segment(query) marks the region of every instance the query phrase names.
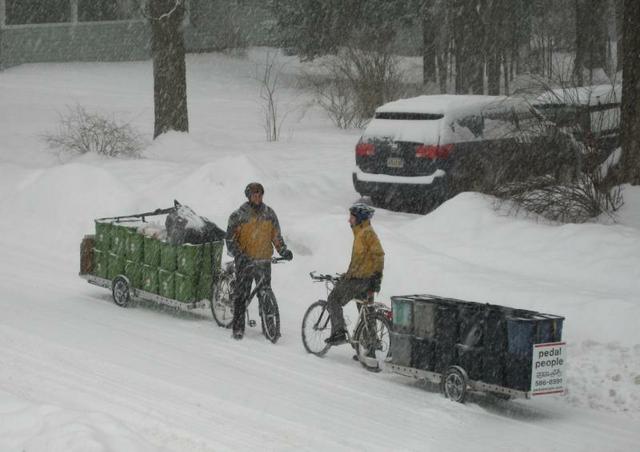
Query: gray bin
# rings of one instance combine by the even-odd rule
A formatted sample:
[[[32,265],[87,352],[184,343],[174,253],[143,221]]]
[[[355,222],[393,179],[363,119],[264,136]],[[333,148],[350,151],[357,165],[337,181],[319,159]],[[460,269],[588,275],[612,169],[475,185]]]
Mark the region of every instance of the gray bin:
[[[409,367],[412,365],[412,335],[393,332],[391,332],[391,352],[393,364]]]
[[[414,331],[415,336],[421,338],[427,338],[431,339],[435,337],[436,317],[436,305],[434,301],[430,300],[415,300],[413,305]]]

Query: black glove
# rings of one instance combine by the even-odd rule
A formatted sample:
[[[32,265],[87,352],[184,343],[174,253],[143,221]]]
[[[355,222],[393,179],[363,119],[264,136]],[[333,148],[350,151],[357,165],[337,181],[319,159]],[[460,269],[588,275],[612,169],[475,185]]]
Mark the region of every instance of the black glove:
[[[292,251],[286,248],[282,250],[279,253],[281,257],[289,261],[293,259],[293,255]]]
[[[370,279],[369,291],[370,290],[374,292],[380,292],[381,287],[382,273],[380,272],[375,272]]]

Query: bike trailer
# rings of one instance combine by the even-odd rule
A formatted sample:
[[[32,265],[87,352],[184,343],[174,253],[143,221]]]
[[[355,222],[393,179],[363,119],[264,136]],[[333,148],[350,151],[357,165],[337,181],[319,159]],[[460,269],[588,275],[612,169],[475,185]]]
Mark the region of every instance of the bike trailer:
[[[539,395],[564,393],[565,344],[562,340],[563,317],[526,310],[454,299],[425,294],[425,295],[392,296],[393,320],[391,338],[392,361],[389,367],[394,372],[408,376],[425,379],[441,385],[446,396],[458,401],[463,401],[468,391],[488,392],[504,398],[517,397],[528,398]]]
[[[80,261],[80,276],[92,284],[111,289],[116,305],[125,306],[134,297],[185,310],[208,306],[212,297],[212,290],[215,276],[221,269],[222,240],[175,244],[168,241],[166,232],[161,224],[146,222],[147,216],[164,215],[175,212],[175,208],[161,209],[151,212],[121,217],[95,219],[95,233],[84,237],[81,244]],[[181,206],[176,201],[176,207]]]

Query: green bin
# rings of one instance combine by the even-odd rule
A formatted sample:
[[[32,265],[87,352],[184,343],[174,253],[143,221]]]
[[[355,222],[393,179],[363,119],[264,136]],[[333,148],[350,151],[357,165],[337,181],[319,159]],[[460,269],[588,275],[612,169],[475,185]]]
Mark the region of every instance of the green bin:
[[[124,256],[126,251],[127,241],[128,236],[131,228],[118,224],[113,224],[111,230],[111,235],[110,252]]]
[[[99,250],[108,252],[110,248],[111,238],[111,233],[112,223],[108,222],[101,221],[95,220],[95,228],[96,232],[95,237],[95,248]]]
[[[132,229],[128,231],[126,242],[126,251],[125,255],[128,260],[134,261],[139,263],[143,263],[143,257],[144,237],[142,234],[138,233],[136,229]]]
[[[94,260],[93,265],[94,275],[103,278],[108,278],[108,252],[103,251],[96,248],[94,248]]]
[[[200,300],[212,300],[212,294],[213,276],[209,273],[203,273],[200,277],[198,284],[197,298]]]
[[[144,291],[156,294],[158,293],[158,271],[157,267],[144,264],[141,267],[141,273],[142,277],[141,286]]]
[[[139,262],[131,260],[125,260],[124,275],[129,279],[130,283],[133,288],[141,288],[142,275],[141,266]]]
[[[118,275],[124,274],[125,268],[125,256],[111,252],[108,255],[108,279],[114,280]]]
[[[177,301],[184,302],[192,302],[196,300],[197,290],[197,285],[198,281],[197,277],[192,276],[183,274],[175,271],[175,297]]]
[[[194,276],[198,274],[202,266],[203,260],[203,250],[206,246],[202,245],[184,244],[176,247],[177,268],[177,272],[186,275]]]
[[[202,272],[211,273],[212,269],[212,243],[205,243],[201,245],[202,247]]]
[[[158,271],[158,294],[165,298],[174,299],[175,297],[175,273],[170,271],[165,270],[161,268]]]
[[[166,242],[160,242],[160,267],[164,270],[171,272],[175,272],[177,265],[177,246],[170,244]]]
[[[160,264],[160,248],[162,242],[157,239],[151,237],[143,236],[143,260],[144,264],[155,267],[158,267]]]

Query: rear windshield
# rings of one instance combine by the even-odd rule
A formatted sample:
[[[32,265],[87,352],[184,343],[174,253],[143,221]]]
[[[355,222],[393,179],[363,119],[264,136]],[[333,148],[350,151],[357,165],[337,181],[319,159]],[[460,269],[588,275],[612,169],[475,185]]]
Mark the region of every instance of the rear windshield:
[[[443,118],[445,116],[442,114],[421,113],[393,112],[376,112],[374,117],[377,119],[396,120],[438,120]]]

